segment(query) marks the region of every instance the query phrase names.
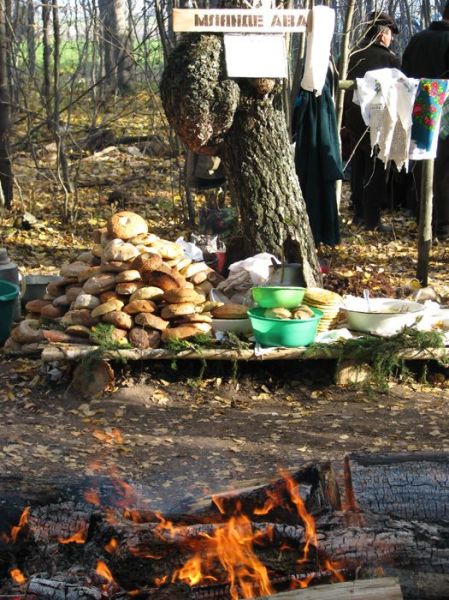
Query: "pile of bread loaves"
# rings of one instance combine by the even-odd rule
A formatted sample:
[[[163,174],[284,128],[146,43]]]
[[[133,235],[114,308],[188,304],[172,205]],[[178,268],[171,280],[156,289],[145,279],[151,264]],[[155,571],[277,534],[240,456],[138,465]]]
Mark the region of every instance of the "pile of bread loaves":
[[[149,231],[145,220],[134,212],[122,211],[111,216],[106,227],[95,231],[93,249],[81,253],[75,261],[62,266],[59,279],[50,283],[43,298],[26,303],[26,319],[13,329],[5,347],[10,350],[31,350],[30,346],[45,342],[88,343],[93,328],[101,322],[113,325],[113,339],[126,341],[140,349],[157,348],[161,342],[173,339],[186,339],[201,333],[211,332],[212,310],[220,304],[207,301],[209,291],[224,278],[202,262],[193,262],[184,255],[183,249],[179,244],[160,238]],[[50,323],[58,323],[57,327],[52,328]]]

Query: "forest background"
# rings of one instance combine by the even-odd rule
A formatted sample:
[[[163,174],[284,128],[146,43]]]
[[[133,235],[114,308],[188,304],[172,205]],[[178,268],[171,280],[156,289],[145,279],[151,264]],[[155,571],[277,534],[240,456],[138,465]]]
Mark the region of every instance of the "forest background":
[[[79,248],[88,247],[91,234],[117,206],[133,209],[147,218],[153,230],[171,239],[198,227],[198,208],[233,203],[225,195],[195,194],[192,200],[185,176],[185,150],[167,122],[159,98],[159,80],[166,61],[177,40],[171,25],[172,8],[180,4],[167,0],[49,0],[48,4],[30,0],[0,0],[0,127],[1,217],[0,241],[27,273],[54,271]],[[335,249],[319,248],[320,258],[328,265],[327,287],[355,293],[367,284],[380,295],[389,294],[414,277],[416,258],[416,223],[403,213],[393,212],[394,237],[386,242],[375,233],[368,234],[351,225],[347,185],[343,187],[341,207],[343,243]],[[324,2],[336,10],[337,19],[332,51],[341,79],[350,53],[360,39],[368,17],[372,10],[383,10],[394,16],[401,30],[392,49],[400,56],[411,35],[441,17],[442,0],[392,0],[380,2],[347,0],[343,2]],[[300,33],[288,37],[290,78],[284,82],[284,107],[288,125],[301,74],[305,37]],[[433,247],[431,259],[432,282],[443,296],[449,295],[439,266],[448,260],[444,243]],[[286,3],[288,8],[312,8],[313,0]],[[385,275],[385,265],[395,259],[395,272]],[[193,5],[203,8],[216,5],[208,0]]]

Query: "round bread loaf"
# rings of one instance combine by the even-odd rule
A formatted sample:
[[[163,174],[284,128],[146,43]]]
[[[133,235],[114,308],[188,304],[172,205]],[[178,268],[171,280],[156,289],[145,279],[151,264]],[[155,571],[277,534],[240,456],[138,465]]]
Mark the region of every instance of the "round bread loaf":
[[[291,319],[292,315],[292,314],[288,309],[284,308],[272,308],[264,311],[264,316],[268,318],[287,320],[285,319]]]
[[[82,284],[90,278],[96,275],[97,275],[101,274],[102,270],[101,266],[93,266],[85,269],[81,272],[79,273],[78,277],[78,281],[81,285]]]
[[[127,282],[140,281],[141,277],[141,275],[139,271],[135,269],[130,269],[132,270],[126,270],[121,272],[116,275],[116,282],[118,283]]]
[[[101,268],[102,272],[116,273],[131,269],[132,267],[132,261],[102,261]]]
[[[130,301],[139,300],[158,300],[163,296],[164,292],[161,288],[153,286],[144,286],[133,293],[130,297]]]
[[[201,272],[206,272],[210,269],[209,268],[204,262],[194,262],[196,263],[192,263],[180,270],[182,275],[187,278],[189,278],[196,274],[200,273]]]
[[[190,302],[196,304],[202,304],[204,300],[203,296],[199,295],[196,291],[192,289],[182,288],[175,289],[169,290],[165,292],[162,299],[169,304],[177,304],[181,303]]]
[[[139,215],[133,212],[127,211],[121,211],[113,215],[112,215],[107,224],[107,229],[110,236],[124,240],[130,239],[142,234],[148,234],[148,226],[145,220]]]
[[[46,304],[48,305],[42,307],[41,310],[40,314],[42,318],[53,319],[57,319],[63,316],[65,312],[64,308],[62,307],[54,306],[51,304]]]
[[[73,286],[69,286],[66,288],[66,292],[65,294],[67,298],[67,300],[71,303],[75,301],[78,296],[83,292],[82,287],[78,286],[79,285],[75,285]]]
[[[159,238],[156,234],[149,232],[147,233],[143,233],[133,237],[129,239],[130,242],[136,245],[145,245],[149,246],[159,239]]]
[[[117,298],[111,298],[106,302],[100,305],[93,309],[91,313],[92,317],[99,317],[103,315],[113,311],[117,311],[121,310],[124,305],[122,301]]]
[[[82,338],[89,338],[90,334],[90,329],[84,326],[80,325],[71,325],[66,328],[66,332],[70,335]]]
[[[161,309],[161,317],[168,320],[176,318],[184,315],[195,314],[196,305],[192,303],[181,303],[177,304],[170,304]]]
[[[161,271],[145,271],[142,275],[143,282],[149,286],[154,286],[162,289],[164,292],[173,289],[180,287],[177,281],[173,276],[168,274]]]
[[[161,338],[161,334],[157,331],[149,331],[145,329],[138,327],[133,327],[129,333],[128,337],[131,344],[135,347],[143,350],[147,349],[151,349],[158,348],[160,344]]]
[[[132,281],[130,282],[126,282],[118,283],[115,288],[116,292],[120,295],[130,295],[132,294],[144,286],[144,283],[140,281]]]
[[[52,302],[54,306],[58,306],[64,308],[64,307],[68,307],[71,303],[68,299],[66,295],[65,294],[53,299],[53,301]]]
[[[95,275],[84,282],[83,287],[83,292],[90,294],[97,295],[103,292],[111,290],[115,285],[115,276],[110,274],[103,273],[99,275]]]
[[[25,306],[25,311],[33,313],[40,314],[43,307],[47,306],[52,304],[50,300],[36,299],[27,302]]]
[[[144,252],[134,259],[132,268],[137,270],[141,272],[145,270],[149,271],[157,269],[163,262],[161,257],[156,253]]]
[[[153,313],[155,310],[155,305],[152,301],[148,300],[133,300],[123,308],[123,312],[128,314],[133,315],[141,313]]]
[[[85,262],[79,261],[75,261],[75,262],[63,265],[61,268],[60,273],[63,277],[74,278],[78,278],[79,274],[85,270],[87,266]]]
[[[64,322],[71,325],[82,325],[86,327],[91,327],[95,325],[99,322],[99,319],[91,316],[91,311],[87,309],[80,309],[78,310],[72,310],[68,312],[64,315]]]
[[[223,304],[223,305],[213,308],[211,312],[214,318],[223,319],[242,319],[247,318],[248,307],[243,305],[237,304]]]
[[[81,293],[77,297],[73,303],[73,309],[87,309],[91,310],[95,308],[100,305],[101,301],[98,297],[90,294]]]
[[[192,324],[180,325],[176,327],[169,328],[163,331],[161,339],[164,342],[175,339],[187,339],[195,336],[201,334],[208,334],[211,330],[211,325],[207,323],[194,323]]]
[[[163,331],[168,327],[169,323],[165,320],[157,316],[150,313],[141,313],[135,316],[135,320],[136,324],[146,327]]]
[[[139,252],[136,247],[132,244],[124,241],[120,239],[115,239],[105,245],[103,252],[102,257],[105,262],[110,261],[118,261],[120,262],[131,261],[138,256],[139,256]]]
[[[54,298],[59,296],[63,294],[64,292],[64,287],[62,283],[63,279],[64,278],[59,278],[56,280],[52,281],[47,285],[46,289],[46,293],[49,296]]]
[[[114,311],[106,313],[102,317],[102,321],[104,322],[113,324],[116,327],[120,329],[130,330],[133,325],[133,321],[131,316],[121,311]]]
[[[185,315],[181,317],[172,321],[176,325],[191,323],[212,323],[212,318],[210,314],[206,313],[197,313],[193,314]]]
[[[118,298],[118,295],[116,291],[115,290],[112,290],[101,293],[100,296],[99,294],[100,303],[102,303],[106,302],[112,298]]]
[[[160,239],[152,243],[151,246],[155,248],[162,258],[167,259],[173,259],[184,256],[184,252],[181,246],[175,242]]]

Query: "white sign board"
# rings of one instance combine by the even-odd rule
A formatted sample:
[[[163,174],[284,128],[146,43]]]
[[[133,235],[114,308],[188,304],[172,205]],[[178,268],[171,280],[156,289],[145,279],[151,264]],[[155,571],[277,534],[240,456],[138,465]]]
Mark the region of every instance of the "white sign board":
[[[173,9],[173,31],[178,32],[216,32],[259,33],[281,33],[302,32],[306,31],[308,11],[307,9],[288,10],[234,9]]]
[[[226,64],[228,77],[237,78],[241,77],[252,78],[287,78],[288,74],[287,57],[285,39],[284,35],[224,35],[224,41]]]

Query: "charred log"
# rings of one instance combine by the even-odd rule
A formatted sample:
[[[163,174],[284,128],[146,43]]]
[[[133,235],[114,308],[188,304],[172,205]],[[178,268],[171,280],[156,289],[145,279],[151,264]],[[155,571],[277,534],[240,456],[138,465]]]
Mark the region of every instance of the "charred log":
[[[351,455],[345,458],[346,480],[350,482],[347,488],[348,504],[364,512],[370,512],[387,515],[410,521],[417,520],[429,523],[439,523],[449,519],[449,463],[447,454],[429,453],[406,453],[387,455]]]
[[[62,581],[48,580],[49,579],[32,578],[27,587],[27,594],[34,594],[39,598],[43,600],[100,600],[102,596],[100,589],[94,587],[90,588],[66,583]]]

